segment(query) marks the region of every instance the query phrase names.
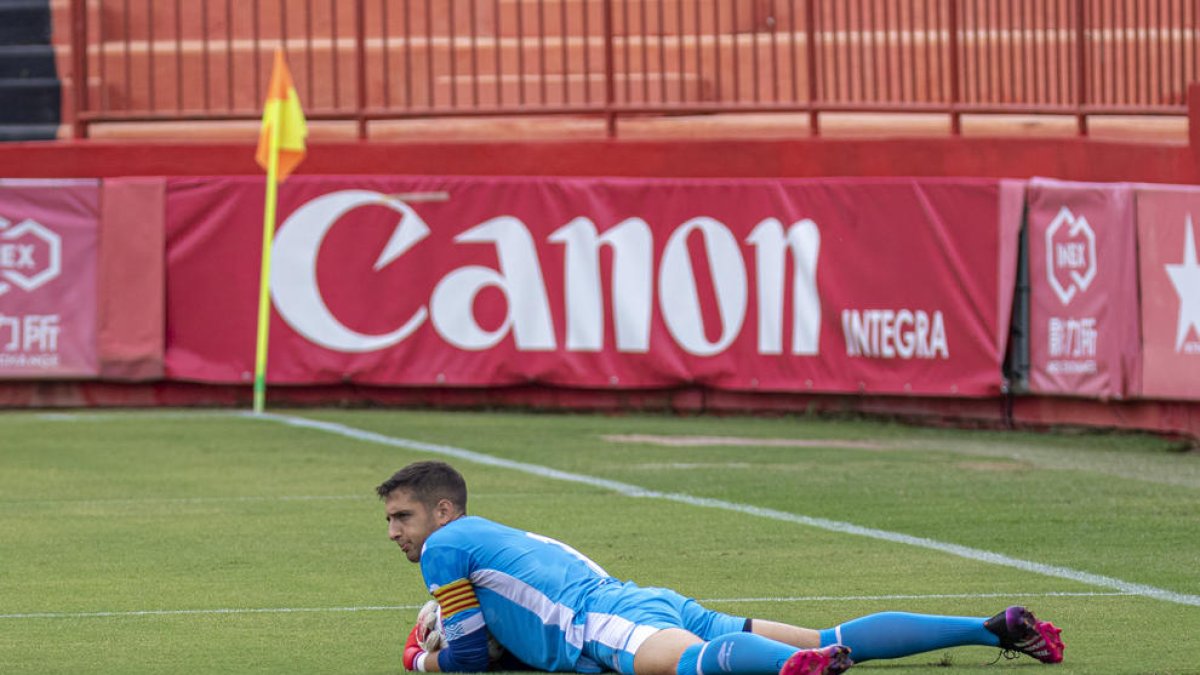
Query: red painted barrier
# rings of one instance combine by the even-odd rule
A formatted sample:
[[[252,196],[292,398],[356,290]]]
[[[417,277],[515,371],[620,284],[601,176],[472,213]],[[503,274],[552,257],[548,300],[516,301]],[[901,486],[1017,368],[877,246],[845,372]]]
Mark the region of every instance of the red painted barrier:
[[[411,175],[731,177],[791,178],[841,176],[915,176],[1024,178],[1043,176],[1090,182],[1200,183],[1200,158],[1188,146],[1094,141],[1086,139],[932,138],[879,140],[749,140],[403,143],[312,143],[296,175]],[[252,144],[164,143],[149,144],[91,141],[76,142],[0,144],[0,176],[25,178],[163,176],[260,175]]]
[[[886,141],[754,141],[406,144],[316,144],[299,173],[366,174],[527,175],[729,177],[813,177],[830,175],[1027,177],[1044,174],[1072,180],[1200,184],[1197,154],[1188,146],[1109,143],[1084,140],[925,139]],[[923,399],[910,397],[816,396],[719,393],[691,388],[640,392],[599,392],[523,387],[481,391],[336,386],[321,388],[276,386],[270,392],[272,403],[326,404],[330,401],[416,405],[480,406],[505,404],[540,407],[698,411],[809,410],[822,411],[857,410],[905,417],[974,420],[987,424],[1074,424],[1154,429],[1200,436],[1200,405],[1194,402],[1134,401],[1107,404],[1072,398]],[[198,144],[143,145],[93,142],[41,144],[0,144],[0,173],[12,177],[225,175],[256,173],[251,144],[202,145]],[[0,406],[246,404],[250,389],[158,382],[142,385],[45,381],[0,385]],[[1181,239],[1166,249],[1161,264],[1184,264]]]
[[[616,115],[757,111],[809,112],[810,131],[819,132],[819,113],[832,111],[931,112],[948,114],[955,134],[964,112],[1073,115],[1080,135],[1087,135],[1090,114],[1183,114],[1183,90],[1196,76],[1197,8],[1189,0],[1043,0],[1039,3],[986,0],[664,0],[437,0],[310,0],[306,3],[222,2],[215,0],[75,0],[57,3],[60,27],[70,19],[72,31],[59,30],[65,75],[73,82],[65,117],[76,121],[76,137],[85,137],[90,122],[256,119],[272,49],[286,48],[305,107],[325,119],[355,120],[362,139],[369,120],[438,116],[566,114],[606,116],[612,134]]]

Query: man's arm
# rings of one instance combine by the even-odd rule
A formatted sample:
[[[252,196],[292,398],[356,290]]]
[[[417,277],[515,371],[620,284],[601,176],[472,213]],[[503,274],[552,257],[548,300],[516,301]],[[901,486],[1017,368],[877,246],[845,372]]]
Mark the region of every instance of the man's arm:
[[[421,648],[419,642],[421,635],[422,626],[418,625],[411,632],[404,651],[404,666],[409,671],[432,672],[481,672],[487,670],[490,662],[488,651],[487,632],[482,628],[452,639],[447,639],[446,647],[427,652]],[[483,625],[482,614],[478,614],[479,624]]]
[[[404,655],[404,666],[411,671],[438,672],[478,672],[486,670],[489,664],[488,639],[486,624],[472,585],[468,579],[464,578],[433,588],[432,592],[438,604],[444,646],[427,652],[420,647],[428,627],[419,619],[406,644]]]
[[[412,665],[427,672],[479,672],[487,670],[489,661],[487,644],[488,634],[480,604],[469,577],[472,566],[469,548],[447,528],[437,532],[427,540],[420,561],[422,575],[439,608],[444,646],[414,658]]]

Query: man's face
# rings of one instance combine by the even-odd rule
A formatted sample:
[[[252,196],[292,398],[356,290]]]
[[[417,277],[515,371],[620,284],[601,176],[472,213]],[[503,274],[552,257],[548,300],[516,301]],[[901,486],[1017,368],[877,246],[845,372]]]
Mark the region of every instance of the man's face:
[[[431,509],[415,499],[409,491],[398,489],[391,492],[385,500],[385,511],[388,523],[388,537],[401,547],[409,561],[414,563],[419,562],[422,549],[427,538],[449,520],[448,513],[449,502],[444,500]]]

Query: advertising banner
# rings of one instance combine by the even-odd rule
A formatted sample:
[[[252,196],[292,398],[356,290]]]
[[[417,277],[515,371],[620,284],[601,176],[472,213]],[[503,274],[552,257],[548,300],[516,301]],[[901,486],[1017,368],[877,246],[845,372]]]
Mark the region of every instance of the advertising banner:
[[[96,336],[98,215],[99,183],[91,180],[4,180],[0,180],[0,379],[29,379],[94,377],[97,373]]]
[[[1180,187],[1137,186],[1139,277],[1142,294],[1141,317],[1143,360],[1142,396],[1149,398],[1200,400],[1200,256],[1200,189]]]
[[[1030,390],[1035,393],[1107,398],[1137,396],[1140,379],[1137,284],[1133,192],[1129,185],[1074,183],[1038,179],[1030,182],[1028,193],[1028,247],[1030,278]]]
[[[662,387],[697,384],[719,389],[985,396],[1002,391],[1001,364],[1007,332],[1022,192],[1019,185],[995,180],[753,180],[419,177],[293,177],[280,187],[280,223],[273,247],[268,381],[274,384],[351,382],[364,384],[472,387],[531,383],[590,388]],[[208,382],[249,382],[253,366],[263,195],[262,177],[170,179],[167,190],[167,377]]]

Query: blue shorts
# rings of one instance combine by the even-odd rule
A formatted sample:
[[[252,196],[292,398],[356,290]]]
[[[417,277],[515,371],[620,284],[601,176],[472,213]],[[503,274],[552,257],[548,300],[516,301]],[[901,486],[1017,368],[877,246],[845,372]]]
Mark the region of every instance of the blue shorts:
[[[614,670],[625,675],[633,675],[634,655],[645,639],[662,629],[682,628],[706,641],[725,634],[743,631],[746,621],[744,617],[737,617],[706,609],[695,601],[671,590],[660,588],[642,588],[631,582],[609,584],[598,589],[588,606],[584,634],[583,654],[577,668],[578,672],[600,672],[604,670]]]

